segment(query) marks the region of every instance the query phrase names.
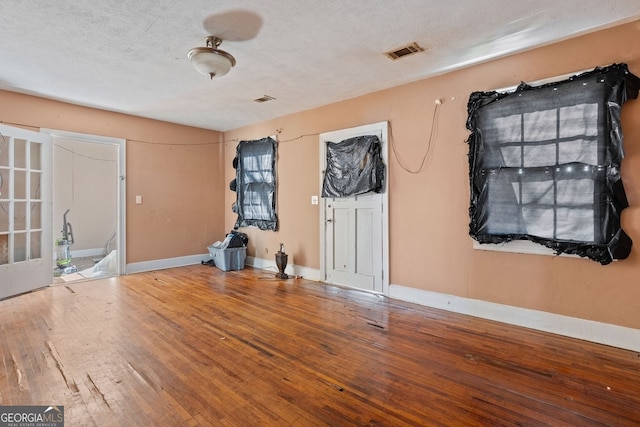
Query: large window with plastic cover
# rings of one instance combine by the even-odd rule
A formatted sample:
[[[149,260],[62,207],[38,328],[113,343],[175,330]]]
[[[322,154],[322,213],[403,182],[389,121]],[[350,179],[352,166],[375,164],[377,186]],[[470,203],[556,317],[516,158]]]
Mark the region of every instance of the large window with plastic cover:
[[[523,83],[513,92],[473,92],[469,98],[467,127],[471,132],[469,139],[470,195],[470,235],[480,243],[501,243],[517,240],[529,240],[554,250],[556,254],[565,253],[574,254],[607,264],[614,260],[628,257],[633,242],[620,226],[620,212],[628,206],[619,168],[624,154],[620,117],[622,105],[629,99],[637,98],[640,79],[629,72],[626,64],[616,64],[584,73],[561,81],[534,87]]]
[[[263,230],[269,230],[276,231],[278,226],[276,211],[276,141],[272,138],[268,137],[258,140],[242,141],[238,144],[233,164],[236,169],[236,178],[230,183],[230,188],[237,192],[237,199],[233,206],[233,210],[238,214],[235,228],[253,226]]]

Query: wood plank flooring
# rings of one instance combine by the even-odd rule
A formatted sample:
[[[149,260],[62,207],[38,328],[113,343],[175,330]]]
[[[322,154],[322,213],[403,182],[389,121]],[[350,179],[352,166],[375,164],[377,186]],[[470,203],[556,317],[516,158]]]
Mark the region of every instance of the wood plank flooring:
[[[298,279],[277,281],[272,273],[251,269],[226,273],[210,266],[194,266],[56,286],[0,302],[0,405],[64,405],[66,426],[332,426],[355,425],[388,426],[465,426],[476,425],[625,426],[640,425],[640,354],[397,301],[379,296]]]

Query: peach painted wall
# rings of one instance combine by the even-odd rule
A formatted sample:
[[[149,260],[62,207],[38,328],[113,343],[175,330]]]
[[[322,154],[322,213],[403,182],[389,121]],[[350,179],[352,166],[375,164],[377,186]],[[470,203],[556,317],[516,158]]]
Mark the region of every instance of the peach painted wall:
[[[0,122],[9,125],[31,128],[44,128],[126,139],[126,215],[127,263],[155,260],[207,253],[207,246],[224,235],[224,208],[219,201],[223,199],[223,149],[219,132],[178,125],[53,101],[4,91],[0,91]],[[135,195],[143,195],[143,204],[135,205]]]
[[[629,259],[606,266],[585,259],[493,252],[474,250],[468,232],[469,183],[467,154],[466,103],[471,92],[513,86],[522,81],[532,81],[625,61],[633,73],[640,75],[640,21],[628,24],[387,90],[246,127],[225,133],[225,140],[257,139],[281,131],[278,162],[278,210],[281,228],[277,233],[242,228],[250,237],[248,255],[272,260],[279,243],[283,242],[294,264],[319,269],[319,207],[310,205],[310,196],[319,193],[319,133],[388,120],[397,156],[390,150],[389,172],[390,226],[390,283],[399,285],[636,328],[640,328],[640,176],[640,100],[628,101],[623,110],[626,156],[621,170],[631,206],[623,212],[622,226],[636,243]],[[411,174],[400,166],[399,159],[410,169],[417,169],[428,146],[428,136],[433,125],[431,120],[436,99],[443,100],[435,125],[435,136],[424,168],[421,173]],[[233,178],[232,160],[235,154],[236,142],[226,142],[225,147],[225,182]],[[235,216],[229,209],[236,196],[225,184],[225,230],[233,227]]]

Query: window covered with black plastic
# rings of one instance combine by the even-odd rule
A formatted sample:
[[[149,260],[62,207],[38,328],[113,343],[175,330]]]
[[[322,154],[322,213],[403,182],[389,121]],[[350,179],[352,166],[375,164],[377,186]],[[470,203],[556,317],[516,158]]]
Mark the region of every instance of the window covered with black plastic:
[[[577,254],[607,265],[614,259],[624,259],[630,254],[632,241],[620,226],[620,212],[628,206],[620,174],[620,166],[624,153],[620,117],[622,104],[629,99],[637,97],[640,79],[628,71],[626,64],[615,64],[575,76],[562,81],[534,87],[522,83],[513,93],[473,92],[468,102],[469,156],[471,197],[470,212],[470,235],[480,243],[501,243],[519,239],[536,242],[561,253]]]
[[[234,187],[237,194],[237,200],[234,206],[234,211],[239,215],[234,228],[254,226],[262,230],[277,230],[276,199],[276,141],[269,137],[258,140],[250,141],[242,141],[238,144],[234,161],[234,165],[236,169],[236,179],[230,183],[230,187]]]
[[[381,193],[383,189],[385,169],[381,153],[381,141],[376,135],[366,135],[346,139],[338,143],[326,142],[326,168],[323,182],[322,197],[348,197],[371,192]]]

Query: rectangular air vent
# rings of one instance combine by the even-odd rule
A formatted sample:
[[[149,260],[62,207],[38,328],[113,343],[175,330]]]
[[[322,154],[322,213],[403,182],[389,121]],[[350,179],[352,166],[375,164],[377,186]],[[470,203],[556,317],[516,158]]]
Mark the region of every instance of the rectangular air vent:
[[[410,44],[385,53],[386,56],[393,60],[396,60],[403,57],[424,51],[424,49],[415,42]]]
[[[265,96],[255,99],[254,98],[254,102],[263,103],[269,101],[277,99],[275,98],[267,95],[263,95]]]

